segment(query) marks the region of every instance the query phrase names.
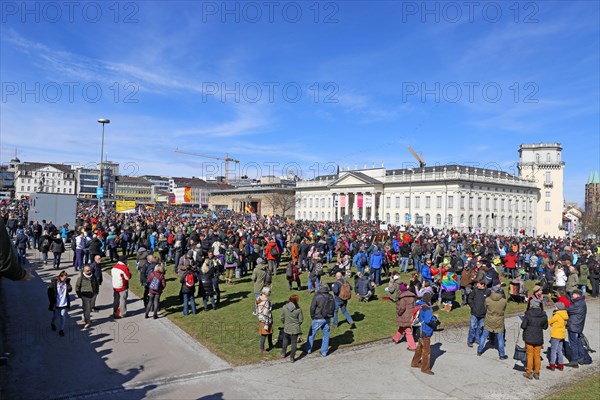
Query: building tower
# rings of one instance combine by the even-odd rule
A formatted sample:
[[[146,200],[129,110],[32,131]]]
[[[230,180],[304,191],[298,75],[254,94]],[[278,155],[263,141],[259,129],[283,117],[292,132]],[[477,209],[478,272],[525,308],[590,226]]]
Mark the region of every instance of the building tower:
[[[520,158],[518,166],[519,176],[524,179],[533,180],[541,192],[539,198],[538,196],[535,229],[535,235],[541,235],[557,237],[565,236],[562,227],[562,213],[564,205],[563,180],[565,163],[561,159],[562,147],[560,143],[539,143],[537,144],[521,144],[519,150]]]
[[[587,183],[585,186],[585,211],[594,214],[600,213],[600,176],[597,170],[593,172],[591,172]]]

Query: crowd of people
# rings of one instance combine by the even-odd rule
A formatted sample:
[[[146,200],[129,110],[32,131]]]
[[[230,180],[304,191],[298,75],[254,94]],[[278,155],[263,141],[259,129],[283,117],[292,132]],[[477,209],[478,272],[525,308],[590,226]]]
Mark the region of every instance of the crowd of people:
[[[525,377],[539,379],[539,362],[544,328],[551,327],[552,358],[549,367],[551,371],[563,369],[563,348],[568,349],[569,366],[574,367],[587,362],[583,332],[586,296],[597,297],[599,293],[600,267],[597,261],[600,251],[597,241],[523,236],[512,237],[409,226],[387,226],[384,230],[375,222],[337,222],[293,221],[275,217],[259,217],[228,212],[208,213],[195,218],[193,211],[175,207],[145,208],[136,214],[118,214],[114,210],[101,214],[80,204],[76,225],[56,227],[52,221],[26,221],[26,206],[2,211],[8,234],[14,240],[20,257],[25,258],[27,248],[40,250],[44,266],[49,263],[48,253],[53,255],[52,267],[60,271],[61,257],[67,248],[73,249],[73,259],[67,262],[79,271],[74,290],[84,306],[84,328],[89,328],[96,298],[102,285],[102,262],[110,263],[114,319],[126,317],[128,290],[132,275],[127,262],[134,258],[144,292],[145,317],[158,318],[160,298],[166,286],[166,267],[172,263],[177,279],[184,316],[198,313],[196,299],[202,299],[204,311],[219,309],[221,302],[220,284],[233,285],[244,276],[251,275],[255,297],[253,311],[259,322],[259,352],[264,353],[273,348],[273,306],[270,300],[274,276],[283,273],[288,282],[289,298],[280,311],[284,328],[282,356],[287,358],[287,346],[291,345],[290,361],[294,362],[304,316],[295,291],[306,290],[313,295],[310,310],[311,322],[303,352],[311,353],[317,332],[322,331],[321,356],[328,356],[331,323],[338,327],[340,311],[351,330],[357,327],[346,307],[354,294],[359,301],[369,302],[376,298],[376,289],[388,279],[383,298],[395,302],[397,332],[392,339],[397,343],[405,336],[410,351],[415,351],[411,365],[426,374],[433,374],[430,365],[430,340],[439,323],[439,317],[432,312],[437,308],[449,312],[459,307],[470,307],[471,316],[467,347],[476,345],[479,356],[494,342],[501,360],[507,359],[504,345],[506,300],[528,302],[522,325],[527,357]],[[51,327],[55,330],[59,318],[59,333],[64,335],[64,319],[70,306],[71,283],[67,273],[63,271],[49,284],[48,297],[53,316]],[[549,321],[543,309],[548,303],[556,310]],[[526,280],[533,280],[536,284],[531,295],[526,291]],[[325,274],[336,278],[331,286],[322,281]],[[504,287],[509,287],[508,299]]]

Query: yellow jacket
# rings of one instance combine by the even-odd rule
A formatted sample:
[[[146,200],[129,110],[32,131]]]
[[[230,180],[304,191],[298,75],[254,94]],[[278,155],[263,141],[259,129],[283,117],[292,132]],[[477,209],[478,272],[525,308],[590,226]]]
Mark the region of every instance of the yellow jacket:
[[[566,324],[569,317],[566,310],[556,310],[553,315],[549,320],[548,323],[550,326],[550,334],[551,338],[562,339],[566,339]]]

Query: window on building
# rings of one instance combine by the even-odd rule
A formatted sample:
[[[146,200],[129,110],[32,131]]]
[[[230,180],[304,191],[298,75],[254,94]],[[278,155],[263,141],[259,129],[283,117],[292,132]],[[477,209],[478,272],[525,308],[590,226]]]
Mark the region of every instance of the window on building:
[[[395,213],[395,224],[398,225],[400,224],[400,215],[399,213]]]
[[[391,208],[391,197],[386,197],[386,208]]]
[[[307,216],[306,212],[303,212],[303,219],[306,220],[307,218]]]
[[[480,229],[482,222],[482,217],[483,216],[479,215],[477,217],[477,227],[479,227]]]
[[[305,208],[306,208],[307,204],[307,200],[308,199],[304,198],[302,200],[302,207]],[[304,216],[304,220],[306,217],[307,216]]]
[[[547,201],[545,203],[545,211],[551,211],[550,207],[550,203],[551,202]]]
[[[327,220],[331,220],[331,212],[328,212],[327,215]]]
[[[474,198],[473,196],[469,196],[468,204],[469,208],[469,210],[473,210],[474,208]]]
[[[24,191],[24,186],[21,186],[21,191]]]
[[[453,216],[452,214],[448,214],[447,220],[448,226],[452,227],[453,225]]]
[[[459,220],[461,225],[464,225],[465,221],[465,217],[464,214],[461,214],[460,218]]]
[[[488,214],[485,218],[485,227],[488,228],[490,226],[489,221],[490,218]]]
[[[436,208],[438,209],[442,209],[442,196],[436,196]]]
[[[535,159],[536,163],[539,163],[540,161],[540,157],[539,153],[536,153],[535,155]]]
[[[64,188],[63,189],[63,193],[66,193],[66,190],[68,189]]]
[[[448,196],[448,208],[452,209],[453,207],[453,201],[454,197],[452,196]]]
[[[513,211],[512,204],[512,199],[508,199],[508,211],[511,212]]]
[[[505,210],[505,199],[501,199],[500,211],[501,210],[503,213]]]
[[[545,171],[545,181],[546,183],[550,183],[551,181],[551,172],[547,171],[546,173]]]
[[[385,220],[388,225],[390,222],[390,213],[386,213]]]
[[[312,211],[309,211],[309,220],[312,220]]]
[[[424,222],[426,226],[429,226],[431,223],[431,218],[430,214],[426,213],[428,214],[425,214],[425,218]]]
[[[461,196],[460,199],[460,209],[463,210],[465,209],[465,196]]]
[[[431,196],[426,196],[425,199],[425,207],[426,209],[430,209],[431,207]]]
[[[551,158],[550,153],[546,153],[546,162],[550,162],[551,160]]]
[[[422,197],[418,196],[415,196],[415,208],[420,208],[420,198]]]
[[[441,214],[437,214],[436,217],[436,225],[438,226],[442,225],[442,218]]]
[[[410,198],[411,197],[407,196],[405,198],[405,208],[410,208]]]
[[[313,200],[311,197],[309,200],[309,208],[312,208],[313,206]]]
[[[473,215],[470,215],[468,221],[468,227],[470,227],[470,228],[474,226],[473,223],[474,223],[474,219]]]
[[[546,191],[545,193],[545,197],[549,197],[547,198],[551,197],[551,192],[550,191]]]
[[[396,196],[395,199],[395,208],[400,208],[400,196]]]
[[[478,197],[477,202],[477,208],[480,212],[482,209],[482,197]]]

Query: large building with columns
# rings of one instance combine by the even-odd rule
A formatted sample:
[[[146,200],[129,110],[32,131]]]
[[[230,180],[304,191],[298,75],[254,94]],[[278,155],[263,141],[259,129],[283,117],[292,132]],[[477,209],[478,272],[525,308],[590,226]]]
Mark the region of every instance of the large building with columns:
[[[415,224],[443,228],[454,228],[506,234],[516,234],[520,231],[530,235],[545,234],[537,231],[536,221],[540,191],[536,183],[501,171],[455,165],[389,170],[384,167],[358,170],[342,170],[337,174],[318,177],[312,180],[298,182],[296,188],[296,219],[337,221],[360,220],[381,221],[395,225]]]

